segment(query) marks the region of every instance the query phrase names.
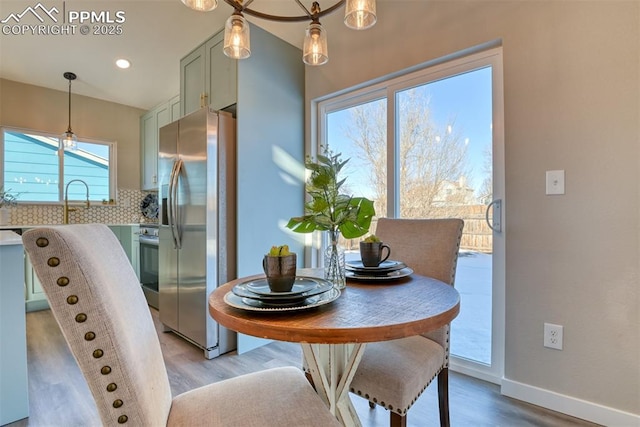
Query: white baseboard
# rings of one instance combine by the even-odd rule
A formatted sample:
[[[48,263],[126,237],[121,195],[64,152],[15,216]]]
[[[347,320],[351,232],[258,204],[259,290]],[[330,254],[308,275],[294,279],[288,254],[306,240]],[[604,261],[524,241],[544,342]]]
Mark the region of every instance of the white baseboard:
[[[640,415],[622,411],[594,403],[533,386],[503,378],[500,392],[504,395],[562,413],[596,423],[611,427],[636,427],[640,426]]]

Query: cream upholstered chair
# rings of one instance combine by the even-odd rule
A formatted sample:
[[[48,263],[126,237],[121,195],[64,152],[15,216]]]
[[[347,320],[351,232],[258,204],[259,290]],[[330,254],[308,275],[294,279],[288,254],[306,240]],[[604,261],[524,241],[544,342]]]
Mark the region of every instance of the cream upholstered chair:
[[[98,224],[88,224],[32,229],[23,234],[23,243],[49,301],[53,313],[88,383],[104,425],[128,424],[138,426],[159,426],[163,425],[196,426],[339,426],[338,422],[310,386],[299,369],[292,367],[275,368],[215,383],[172,397],[167,374],[156,330],[138,280],[120,244],[108,227]]]
[[[408,410],[436,376],[438,377],[438,389],[440,420],[442,426],[449,426],[448,391],[449,342],[449,324],[438,330],[422,335],[395,340],[368,344],[350,387],[350,391],[368,399],[372,408],[377,404],[390,410],[390,426],[406,426],[406,415]],[[383,218],[378,221],[376,234],[382,241],[391,247],[391,258],[405,262],[417,274],[434,278],[453,286],[461,237],[464,223],[459,219],[389,219]]]

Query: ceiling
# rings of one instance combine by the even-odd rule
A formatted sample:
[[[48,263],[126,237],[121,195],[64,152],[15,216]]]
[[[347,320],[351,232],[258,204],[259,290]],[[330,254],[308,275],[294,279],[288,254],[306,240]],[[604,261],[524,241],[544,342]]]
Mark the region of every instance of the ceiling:
[[[207,13],[193,11],[182,4],[180,0],[81,0],[0,0],[0,21],[10,19],[4,24],[0,23],[0,77],[11,80],[63,91],[68,91],[68,81],[62,76],[65,71],[74,72],[78,77],[72,84],[72,93],[88,96],[144,109],[149,109],[179,93],[179,60],[196,46],[221,29],[233,9],[221,0],[217,9]],[[80,23],[75,22],[75,34],[32,34],[30,29],[25,33],[20,32],[23,25],[40,26],[48,31],[71,25],[70,12],[101,12],[112,21],[124,17],[120,35],[94,35],[92,29],[94,24],[88,22],[90,34],[80,35]],[[305,29],[308,23],[280,23],[247,17],[250,21],[292,44],[301,48]],[[262,12],[275,14],[303,15],[294,0],[255,0],[253,6]],[[342,25],[343,8],[321,21],[331,35],[331,26]],[[131,61],[132,65],[128,70],[120,70],[115,65],[115,60],[122,57]],[[30,10],[23,14],[29,7],[38,10],[44,19],[41,23]],[[336,0],[320,0],[326,8]],[[312,2],[304,0],[303,4],[309,9]],[[52,14],[45,17],[44,9]],[[338,41],[329,39],[329,45]],[[19,34],[6,34],[10,30]],[[108,24],[98,28],[108,29]],[[19,15],[18,19],[9,17]]]

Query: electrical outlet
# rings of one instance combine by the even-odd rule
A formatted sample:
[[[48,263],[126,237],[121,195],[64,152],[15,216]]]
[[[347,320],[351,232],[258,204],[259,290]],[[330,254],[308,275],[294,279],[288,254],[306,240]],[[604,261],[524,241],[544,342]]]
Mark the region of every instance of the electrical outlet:
[[[563,349],[563,326],[549,323],[544,323],[544,346],[550,348],[561,350]]]

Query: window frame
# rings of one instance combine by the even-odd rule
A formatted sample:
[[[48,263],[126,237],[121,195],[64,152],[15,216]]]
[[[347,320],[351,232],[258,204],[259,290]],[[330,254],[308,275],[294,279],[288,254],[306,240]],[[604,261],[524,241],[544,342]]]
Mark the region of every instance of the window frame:
[[[321,146],[327,146],[326,116],[332,112],[355,106],[372,99],[372,94],[385,92],[387,100],[387,218],[398,218],[400,210],[398,163],[399,141],[397,125],[396,95],[399,91],[488,67],[492,67],[493,113],[493,191],[493,199],[503,199],[505,194],[504,155],[504,108],[502,47],[498,45],[486,45],[440,58],[357,86],[311,100],[310,139],[307,153],[314,157],[319,151]],[[455,370],[484,380],[499,384],[504,373],[505,265],[505,230],[498,234],[494,233],[494,257],[492,287],[492,337],[491,348],[492,360],[491,365],[484,365],[452,355],[451,367]],[[308,252],[305,261],[310,262],[312,266],[319,266],[323,249],[322,236],[315,236],[312,240],[312,250]],[[503,211],[502,218],[504,224],[506,215]]]
[[[109,151],[109,160],[108,164],[109,178],[109,200],[117,202],[117,145],[116,141],[110,140],[101,140],[93,138],[82,138],[77,139],[79,143],[93,144],[107,146]],[[30,134],[59,140],[60,135],[49,132],[10,126],[0,126],[0,186],[8,190],[10,187],[10,183],[4,183],[5,161],[5,132],[11,132],[25,134]],[[64,154],[64,150],[59,145],[57,150],[58,156],[58,201],[50,201],[26,200],[22,196],[16,201],[20,205],[59,205],[64,204],[65,179],[64,168]],[[90,202],[95,203],[101,203],[103,199],[92,199],[90,194]]]

